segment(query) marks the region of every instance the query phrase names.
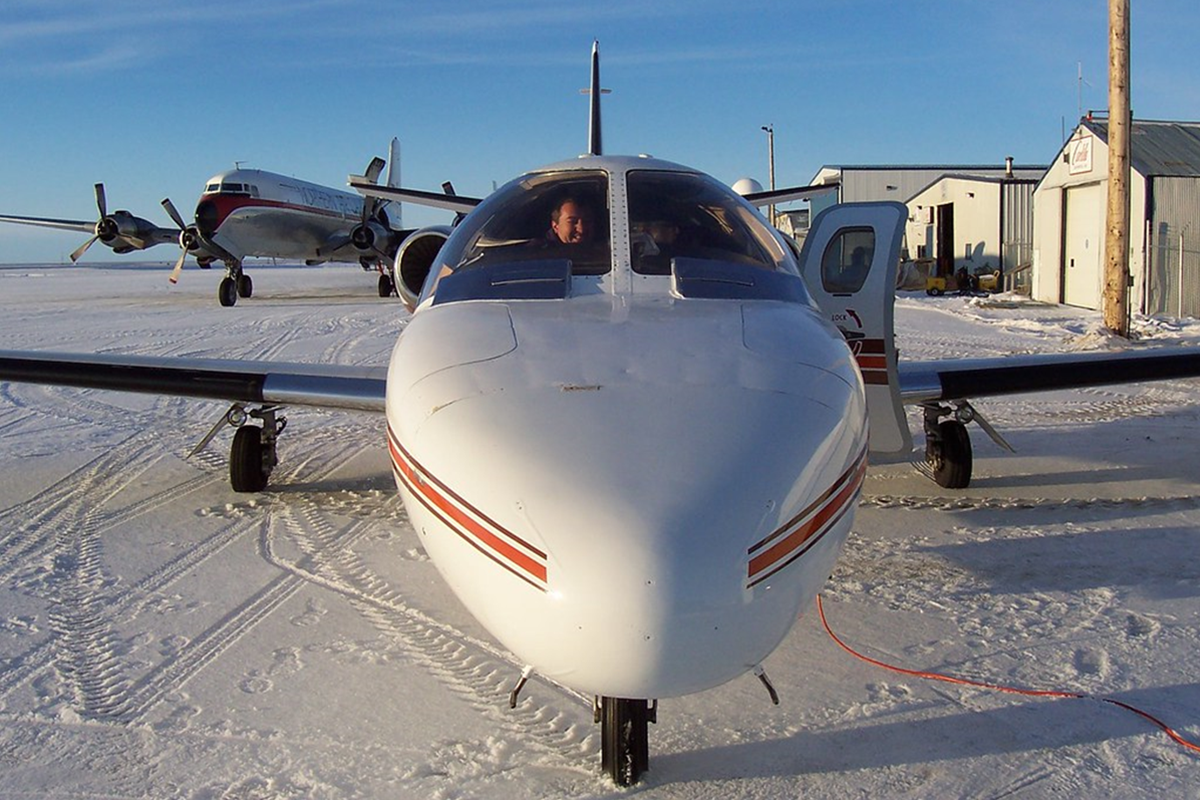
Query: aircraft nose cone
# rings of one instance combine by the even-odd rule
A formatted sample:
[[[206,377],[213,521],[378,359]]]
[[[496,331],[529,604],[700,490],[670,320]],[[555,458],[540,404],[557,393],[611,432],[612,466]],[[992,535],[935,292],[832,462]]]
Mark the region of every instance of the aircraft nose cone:
[[[598,425],[592,432],[576,430],[577,439],[564,447],[543,449],[538,458],[547,467],[537,488],[513,489],[524,497],[522,513],[547,546],[550,603],[543,630],[555,643],[542,669],[574,685],[591,686],[597,694],[626,697],[652,697],[686,693],[724,682],[752,667],[772,651],[791,626],[799,597],[793,587],[751,586],[750,550],[836,481],[857,445],[852,430],[827,406],[794,398],[789,402],[732,390],[719,404],[676,397],[671,413],[655,415],[643,405],[648,421],[617,434]],[[820,552],[812,556],[823,561],[810,581],[818,589],[831,567]],[[559,652],[575,654],[558,665],[552,661]],[[818,466],[831,457],[837,468]]]
[[[202,236],[211,236],[215,231],[218,226],[219,220],[219,212],[215,203],[210,200],[205,200],[198,203],[195,213],[195,224]]]

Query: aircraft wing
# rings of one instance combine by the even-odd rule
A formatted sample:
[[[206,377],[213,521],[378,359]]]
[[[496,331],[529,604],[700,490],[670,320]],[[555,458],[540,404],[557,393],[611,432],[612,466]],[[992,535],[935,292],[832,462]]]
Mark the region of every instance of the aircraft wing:
[[[210,359],[192,359],[20,351],[0,351],[0,380],[152,394],[180,396],[236,402],[378,411],[384,410],[386,367],[367,367]]]
[[[476,198],[379,185],[362,176],[350,176],[348,184],[362,195],[387,200],[407,202],[453,211],[457,213],[468,213],[481,203],[482,199]]]
[[[1181,378],[1200,377],[1200,347],[1167,347],[1135,352],[1117,352],[1018,356],[1000,358],[906,362],[897,364],[901,398],[906,405],[1000,395]]]
[[[0,215],[0,222],[6,222],[79,232],[87,234],[94,234],[96,227],[96,220],[85,221],[5,215]]]

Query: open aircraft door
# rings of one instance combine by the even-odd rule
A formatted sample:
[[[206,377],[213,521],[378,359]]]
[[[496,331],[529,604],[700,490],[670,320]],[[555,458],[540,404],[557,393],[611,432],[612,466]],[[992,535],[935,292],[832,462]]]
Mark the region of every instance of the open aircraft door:
[[[870,425],[869,450],[874,461],[908,460],[914,443],[906,421],[900,391],[893,323],[895,287],[907,207],[896,202],[838,204],[822,211],[813,222],[805,240],[801,256],[801,269],[809,291],[827,317],[841,330],[857,360],[865,385]]]

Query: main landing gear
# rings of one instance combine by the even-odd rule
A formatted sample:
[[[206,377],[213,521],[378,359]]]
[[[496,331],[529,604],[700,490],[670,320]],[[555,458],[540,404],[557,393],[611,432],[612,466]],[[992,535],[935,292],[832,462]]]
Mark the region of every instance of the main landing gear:
[[[271,405],[248,408],[239,403],[231,407],[192,451],[189,457],[203,449],[225,425],[236,427],[229,458],[229,468],[231,485],[235,492],[252,493],[264,490],[271,474],[278,461],[276,444],[278,437],[286,427],[287,419],[279,413],[282,407]],[[262,420],[261,426],[250,423],[250,419]]]
[[[926,441],[926,455],[925,468],[936,483],[945,488],[959,489],[969,486],[973,467],[972,447],[966,425],[974,420],[999,446],[1011,452],[1016,452],[980,413],[966,400],[923,404]]]
[[[396,295],[395,284],[389,272],[381,271],[378,282],[378,293],[380,298],[388,298]]]
[[[240,264],[236,264],[228,267],[226,277],[220,282],[218,290],[218,298],[221,305],[225,307],[230,307],[235,305],[239,296],[243,298],[251,298],[253,291],[253,283],[249,275],[244,273]]]

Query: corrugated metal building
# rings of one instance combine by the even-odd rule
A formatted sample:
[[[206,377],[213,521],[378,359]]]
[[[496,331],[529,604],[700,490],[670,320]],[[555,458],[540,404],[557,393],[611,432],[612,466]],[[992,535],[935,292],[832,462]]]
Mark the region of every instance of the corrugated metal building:
[[[1033,218],[1032,197],[1037,178],[987,177],[954,174],[941,176],[908,199],[909,219],[906,230],[906,240],[911,258],[918,263],[926,274],[947,277],[963,267],[972,274],[999,270],[1006,276],[1013,276],[1031,265],[1033,242]]]
[[[1008,175],[1010,167],[1004,163],[977,165],[827,165],[822,167],[810,182],[812,186],[826,185],[831,187],[830,194],[813,198],[810,204],[813,217],[826,207],[837,203],[891,200],[903,203],[941,177],[947,175],[956,175],[986,177],[1004,177]],[[1011,166],[1012,177],[1037,180],[1043,176],[1047,169],[1046,165],[1018,165]]]
[[[1131,231],[1130,271],[1132,276],[1131,305],[1143,313],[1200,317],[1200,123],[1134,120],[1131,137]],[[1108,119],[1085,118],[1071,135],[1035,191],[1034,296],[1043,300],[1099,309],[1103,282],[1107,199]]]

